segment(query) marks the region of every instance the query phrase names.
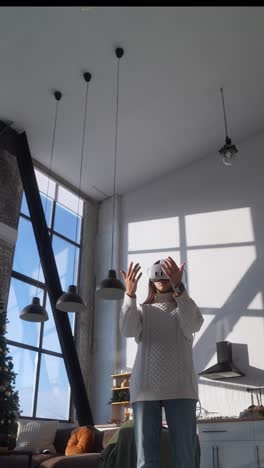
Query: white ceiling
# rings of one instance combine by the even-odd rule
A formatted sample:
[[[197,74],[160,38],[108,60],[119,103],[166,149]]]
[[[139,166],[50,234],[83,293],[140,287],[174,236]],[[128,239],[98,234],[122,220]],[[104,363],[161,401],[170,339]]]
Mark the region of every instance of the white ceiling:
[[[93,77],[89,87],[85,150],[81,184],[81,190],[98,200],[113,194],[114,166],[115,106],[117,60],[113,51],[118,44],[125,48],[125,55],[120,62],[119,122],[117,148],[117,192],[123,194],[207,155],[212,154],[217,164],[218,152],[225,139],[220,87],[224,87],[228,124],[232,141],[239,147],[239,142],[264,129],[264,7],[0,7],[0,62],[1,68],[0,105],[0,119],[14,121],[13,128],[26,131],[33,157],[49,169],[55,104],[52,92],[58,88],[63,94],[59,109],[52,170],[73,185],[79,187],[83,117],[85,97],[85,84],[82,77],[83,71],[90,71]]]

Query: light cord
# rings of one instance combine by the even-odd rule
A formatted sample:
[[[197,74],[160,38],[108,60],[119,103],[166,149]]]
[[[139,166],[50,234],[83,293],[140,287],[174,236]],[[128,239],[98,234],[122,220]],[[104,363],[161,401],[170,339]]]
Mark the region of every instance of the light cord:
[[[118,57],[117,68],[117,82],[116,103],[116,120],[115,125],[116,123],[115,134],[115,151],[114,170],[114,174],[113,195],[113,203],[112,224],[112,240],[111,259],[111,269],[113,269],[113,258],[114,238],[114,225],[115,213],[116,183],[116,170],[117,150],[117,139],[118,123],[119,103],[119,59]]]
[[[224,99],[223,92],[223,88],[221,88],[220,91],[221,91],[222,101],[223,109],[224,117],[225,129],[226,133],[226,137],[228,138],[228,134],[227,125],[226,113]]]
[[[50,177],[51,173],[52,165],[54,150],[55,143],[55,139],[57,124],[58,108],[58,104],[62,96],[60,92],[56,91],[53,93],[56,100],[55,116],[54,119],[53,132],[51,150],[49,167],[48,172],[48,180],[46,197],[44,211],[44,216],[46,219],[46,213],[48,198],[50,181]],[[39,287],[38,287],[40,275],[40,272],[41,262],[39,262],[38,275],[37,283],[36,296],[38,295],[38,291]],[[41,237],[41,242],[42,244],[43,236],[43,226],[42,224],[42,229],[40,239]]]
[[[86,84],[85,101],[84,117],[83,124],[82,140],[81,157],[80,171],[79,180],[78,196],[77,213],[76,222],[75,239],[75,243],[77,243],[77,233],[78,229],[79,213],[80,192],[81,186],[82,173],[83,161],[84,152],[85,138],[85,133],[87,114],[88,93],[88,82],[91,80],[87,81],[85,77]],[[73,275],[72,284],[74,284],[74,280],[76,264],[76,255],[77,247],[75,246],[74,252],[74,256]],[[84,74],[84,78],[85,76],[87,74]]]

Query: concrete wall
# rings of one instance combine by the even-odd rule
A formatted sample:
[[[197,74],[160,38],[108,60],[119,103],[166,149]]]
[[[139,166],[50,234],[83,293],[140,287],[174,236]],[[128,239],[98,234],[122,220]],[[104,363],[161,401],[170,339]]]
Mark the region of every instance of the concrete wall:
[[[17,236],[17,227],[22,194],[22,185],[16,159],[6,151],[0,149],[0,298],[5,304],[7,303],[10,280],[15,244]]]
[[[108,403],[112,395],[112,379],[111,375],[115,369],[120,367],[120,355],[117,350],[120,349],[118,324],[119,312],[122,301],[105,301],[95,297],[94,347],[93,391],[91,402],[93,410],[94,420],[96,424],[102,424],[111,420],[111,405]],[[111,266],[112,228],[112,213],[113,199],[111,198],[101,203],[99,211],[95,266],[97,286],[106,277]],[[117,195],[115,212],[114,227],[113,270],[115,269],[119,278],[120,262],[120,239],[119,235],[120,229],[120,200]]]
[[[126,194],[122,200],[120,250],[122,268],[126,269],[129,261],[140,261],[143,273],[138,290],[138,301],[143,302],[146,296],[148,266],[158,259],[171,255],[178,262],[186,262],[187,275],[184,279],[190,294],[201,308],[205,321],[201,331],[196,334],[194,345],[194,362],[197,373],[216,363],[216,342],[226,340],[232,341],[234,362],[245,373],[245,377],[214,382],[203,378],[199,378],[200,404],[212,415],[236,415],[251,404],[250,396],[246,389],[249,385],[264,385],[264,325],[263,292],[264,265],[263,260],[264,228],[263,218],[264,206],[264,186],[263,182],[264,164],[263,152],[264,144],[264,134],[259,134],[249,140],[238,143],[239,154],[231,167],[224,166],[217,152],[197,162],[158,180],[132,193]],[[115,328],[120,304],[96,304],[96,356],[97,376],[95,385],[96,423],[106,422],[111,414],[106,401],[111,394],[109,376],[117,358],[121,367],[133,367],[136,351],[136,344],[133,339],[123,340]],[[101,204],[98,243],[97,276],[104,277],[109,264],[110,218],[111,209],[110,201]]]
[[[94,269],[95,253],[95,243],[97,227],[97,206],[86,200],[84,206],[82,240],[82,252],[80,260],[80,279],[79,292],[84,301],[87,306],[85,313],[76,315],[76,347],[79,359],[83,377],[93,416],[94,416],[94,409],[92,404],[93,384],[94,379],[93,372],[94,350],[94,299],[95,277]]]

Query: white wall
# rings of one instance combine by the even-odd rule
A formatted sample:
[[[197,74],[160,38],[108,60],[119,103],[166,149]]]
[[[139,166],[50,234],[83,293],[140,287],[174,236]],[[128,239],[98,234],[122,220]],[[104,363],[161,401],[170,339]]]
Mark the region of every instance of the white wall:
[[[264,276],[263,259],[264,230],[263,215],[264,185],[263,181],[264,167],[264,134],[260,134],[238,145],[239,152],[236,160],[231,167],[224,166],[217,152],[187,167],[123,197],[122,204],[122,256],[121,263],[124,269],[130,260],[140,262],[143,272],[138,291],[138,299],[141,303],[146,298],[147,282],[147,267],[155,261],[169,254],[178,261],[186,261],[189,293],[201,308],[205,321],[201,331],[196,335],[194,345],[194,363],[198,373],[216,362],[216,342],[224,340],[232,341],[234,362],[246,373],[245,377],[219,382],[215,382],[200,378],[199,385],[201,405],[208,411],[223,415],[236,415],[252,403],[246,389],[250,385],[264,385],[264,359],[263,280]],[[132,338],[126,341],[122,340],[123,351],[123,366],[132,367],[134,360],[137,346]]]

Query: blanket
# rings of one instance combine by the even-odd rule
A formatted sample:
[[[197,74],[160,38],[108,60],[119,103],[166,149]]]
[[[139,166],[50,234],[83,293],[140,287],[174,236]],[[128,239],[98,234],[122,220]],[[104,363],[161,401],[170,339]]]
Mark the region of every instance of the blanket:
[[[123,424],[115,433],[109,441],[108,445],[101,453],[99,459],[98,468],[136,468],[136,462],[137,460],[134,433],[134,421],[132,420]],[[161,468],[172,468],[172,455],[168,428],[162,428],[161,443]],[[196,468],[200,468],[200,448],[198,436],[197,436],[196,459]]]

